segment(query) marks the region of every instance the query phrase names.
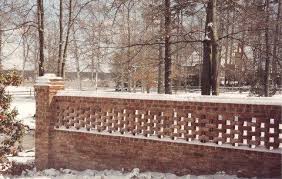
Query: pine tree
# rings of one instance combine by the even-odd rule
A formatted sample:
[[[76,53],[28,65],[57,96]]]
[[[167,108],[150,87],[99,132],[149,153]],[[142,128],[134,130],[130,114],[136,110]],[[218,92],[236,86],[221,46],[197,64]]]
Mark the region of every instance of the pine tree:
[[[18,114],[16,109],[11,109],[11,102],[12,98],[11,95],[7,94],[5,90],[5,88],[9,85],[16,86],[20,84],[20,75],[19,75],[15,72],[8,73],[4,73],[0,72],[0,168],[2,163],[6,160],[5,155],[10,154],[15,152],[15,147],[14,147],[17,142],[20,141],[24,133],[24,126],[20,122],[15,120],[15,118]]]

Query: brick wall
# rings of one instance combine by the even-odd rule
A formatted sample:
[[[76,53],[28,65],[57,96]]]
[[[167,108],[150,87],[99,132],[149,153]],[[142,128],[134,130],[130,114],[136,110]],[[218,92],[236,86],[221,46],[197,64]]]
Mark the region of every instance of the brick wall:
[[[236,146],[248,146],[252,148],[260,147],[272,150],[273,149],[282,148],[282,138],[281,106],[269,105],[261,105],[239,104],[198,102],[158,100],[148,100],[98,97],[55,96],[53,108],[56,113],[56,124],[55,128],[75,129],[80,130],[116,132],[133,135],[150,136],[155,136],[161,138],[182,139],[188,141],[197,141],[213,143],[220,145],[224,144]]]
[[[88,169],[121,169],[130,170],[136,167],[144,171],[172,172],[180,175],[189,174],[210,174],[222,171],[232,174],[243,174],[249,176],[281,176],[281,168],[282,128],[280,105],[260,105],[195,102],[183,101],[159,100],[131,99],[99,96],[93,97],[84,97],[65,95],[54,95],[58,90],[64,87],[58,80],[47,86],[37,85],[36,90],[37,95],[36,150],[36,164],[39,169],[51,167],[58,168],[68,168],[81,170]],[[46,109],[47,114],[43,113]]]
[[[254,151],[243,149],[239,149],[209,146],[163,141],[116,136],[110,136],[98,134],[92,134],[80,132],[64,131],[55,130],[51,135],[51,151],[49,166],[53,168],[69,168],[78,170],[93,169],[99,170],[112,169],[130,171],[134,168],[138,168],[142,171],[147,171],[168,172],[180,175],[192,174],[196,175],[213,174],[217,172],[224,171],[229,174],[239,175],[247,177],[255,176],[266,177],[274,177],[281,176],[281,154],[277,153]]]

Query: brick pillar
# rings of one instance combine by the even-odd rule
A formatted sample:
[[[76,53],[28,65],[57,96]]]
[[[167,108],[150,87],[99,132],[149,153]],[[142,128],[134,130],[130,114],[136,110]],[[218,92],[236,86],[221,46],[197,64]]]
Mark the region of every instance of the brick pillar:
[[[64,83],[62,78],[58,77],[54,74],[46,74],[43,76],[38,78],[34,87],[36,95],[35,100],[36,98],[36,119],[35,142],[35,164],[37,169],[40,170],[48,168],[49,151],[49,147],[50,133],[54,127],[54,123],[50,120],[52,120],[52,99],[56,94],[60,90],[64,90]]]

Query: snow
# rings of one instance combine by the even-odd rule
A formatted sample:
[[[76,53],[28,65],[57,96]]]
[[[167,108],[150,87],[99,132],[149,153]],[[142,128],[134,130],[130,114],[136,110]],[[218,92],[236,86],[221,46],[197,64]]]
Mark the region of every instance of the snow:
[[[11,108],[15,108],[17,109],[19,114],[18,115],[16,118],[17,120],[22,121],[23,124],[27,126],[31,129],[35,129],[35,121],[34,116],[36,107],[35,106],[35,99],[33,93],[33,87],[19,86],[20,87],[8,86],[6,90],[12,95],[13,99],[11,104]],[[30,93],[31,90],[31,95]]]
[[[52,80],[62,80],[62,78],[60,77],[58,77],[54,74],[50,73],[46,73],[46,74],[43,75],[45,76],[41,76],[36,79],[36,84],[34,85],[41,86],[49,85],[51,79]]]
[[[28,150],[21,152],[19,152],[17,156],[7,156],[7,157],[10,162],[14,162],[20,164],[30,164],[34,162],[35,158],[35,154],[34,149],[30,149],[32,150]]]
[[[205,38],[204,39],[208,41],[212,40],[207,36],[209,35],[205,35]]]
[[[247,104],[252,104],[275,105],[282,105],[282,95],[278,95],[273,97],[250,97],[245,93],[242,94],[238,93],[224,93],[219,96],[201,96],[200,93],[173,94],[172,95],[162,94],[155,94],[133,93],[110,92],[81,91],[66,90],[57,92],[57,96],[67,96],[90,97],[112,98],[125,99],[129,99],[152,100],[163,100],[178,101],[201,102],[224,103]]]
[[[78,171],[67,169],[62,169],[58,170],[54,169],[47,169],[42,171],[38,171],[37,172],[35,168],[32,170],[28,170],[22,173],[22,175],[18,177],[12,177],[15,178],[23,178],[27,179],[31,178],[36,179],[72,179],[124,179],[130,179],[134,178],[139,179],[207,179],[211,178],[216,179],[237,179],[238,177],[234,175],[227,175],[223,172],[220,172],[216,174],[212,175],[207,175],[197,176],[191,175],[179,176],[169,173],[147,172],[140,172],[139,168],[135,168],[130,172],[125,172],[113,170],[105,170],[101,171],[91,170]],[[7,179],[10,177],[6,177]]]
[[[134,178],[143,179],[191,179],[189,178],[198,179],[212,178],[215,179],[237,179],[236,175],[227,175],[223,172],[218,172],[217,174],[211,175],[194,176],[194,175],[177,176],[173,174],[169,173],[148,172],[140,172],[139,168],[135,168],[130,172],[124,172],[123,169],[121,171],[113,170],[102,170],[104,171],[90,170],[88,169],[83,171],[79,171],[68,169],[62,169],[57,170],[52,168],[41,171],[37,171],[35,167],[31,170],[23,171],[21,176],[6,176],[0,175],[0,179],[10,179],[14,178],[23,179],[82,179],[130,179]],[[30,164],[34,163],[34,150],[28,150],[20,153],[19,152],[19,156],[8,156],[9,161],[15,162],[19,164]]]
[[[209,27],[213,27],[213,23],[212,22],[208,23],[207,27],[208,26]]]

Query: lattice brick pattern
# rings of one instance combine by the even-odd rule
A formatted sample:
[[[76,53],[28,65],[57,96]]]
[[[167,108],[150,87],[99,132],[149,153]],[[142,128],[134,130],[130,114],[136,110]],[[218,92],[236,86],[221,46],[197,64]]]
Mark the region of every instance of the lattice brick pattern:
[[[141,110],[117,109],[113,108],[104,111],[98,108],[71,106],[66,105],[57,107],[57,121],[55,128],[65,127],[67,129],[73,127],[78,130],[83,128],[89,131],[106,131],[110,133],[115,132],[120,132],[121,134],[125,134],[151,136],[156,136],[160,138],[168,137],[172,140],[181,139],[189,141],[197,140],[203,143],[210,142],[220,145],[225,144],[229,144],[236,147],[238,146],[245,145],[255,149],[258,146],[262,146],[270,150],[278,148],[282,148],[282,124],[280,120],[271,118],[239,117],[241,116],[208,115],[188,113],[181,111],[161,112],[157,111]]]

